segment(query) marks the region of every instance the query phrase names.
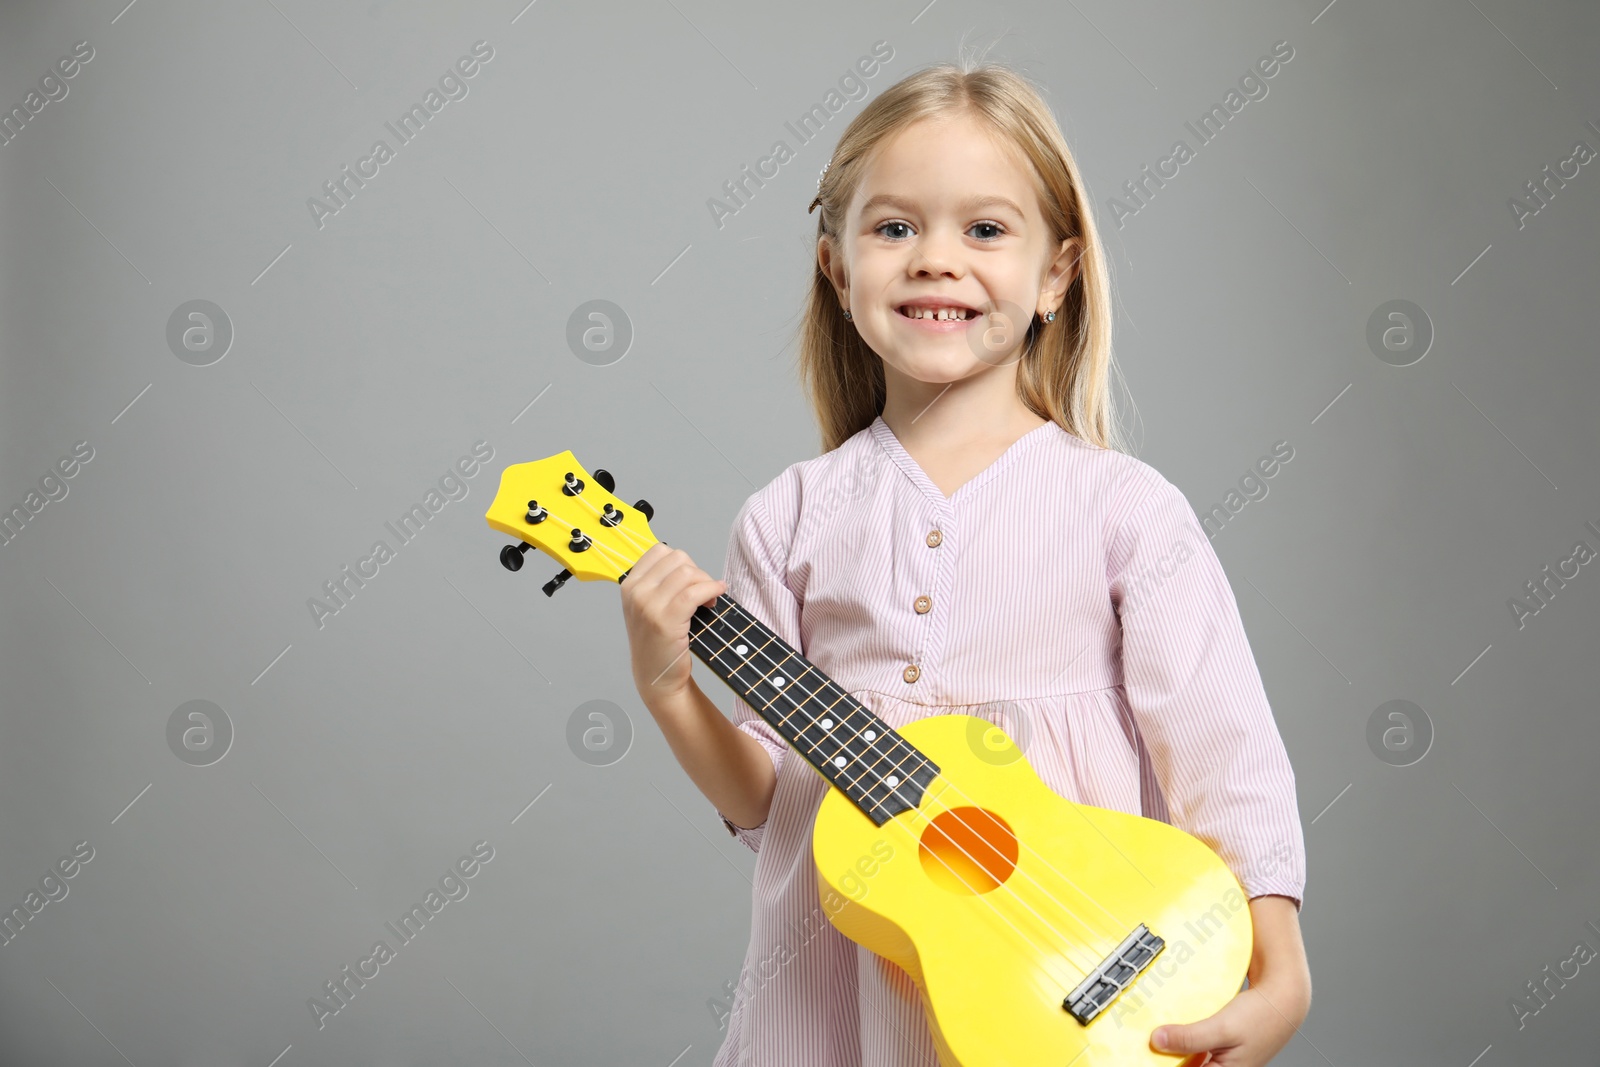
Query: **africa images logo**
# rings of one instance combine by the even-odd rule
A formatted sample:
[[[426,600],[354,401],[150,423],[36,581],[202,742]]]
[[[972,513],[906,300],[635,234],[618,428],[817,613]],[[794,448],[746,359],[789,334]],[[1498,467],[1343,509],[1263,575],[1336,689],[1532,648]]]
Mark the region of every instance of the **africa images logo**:
[[[394,136],[396,144],[393,148],[381,137],[372,144],[369,155],[358,158],[353,172],[348,164],[341,165],[341,175],[322,183],[327,202],[314,196],[307,199],[307,207],[318,231],[324,229],[326,217],[338,215],[365,185],[366,181],[377,177],[382,167],[397,157],[397,148],[408,144],[422,132],[431,118],[441,112],[448,103],[465,99],[470,90],[469,82],[495,55],[494,49],[484,40],[479,40],[470,48],[470,55],[463,55],[438,80],[438,88],[429,87],[419,102],[415,102],[394,121],[384,125]]]
[[[326,618],[337,614],[351,602],[356,594],[381,572],[381,568],[397,557],[397,548],[412,543],[432,518],[439,514],[449,502],[464,500],[470,491],[470,481],[494,455],[494,448],[486,441],[481,439],[472,446],[470,455],[463,456],[437,480],[436,487],[430,487],[420,503],[414,503],[393,522],[385,521],[384,526],[398,543],[392,548],[385,539],[376,539],[367,555],[358,558],[354,565],[345,564],[334,578],[324,582],[322,589],[327,598],[309,597],[306,602],[309,613],[318,630],[324,629]]]

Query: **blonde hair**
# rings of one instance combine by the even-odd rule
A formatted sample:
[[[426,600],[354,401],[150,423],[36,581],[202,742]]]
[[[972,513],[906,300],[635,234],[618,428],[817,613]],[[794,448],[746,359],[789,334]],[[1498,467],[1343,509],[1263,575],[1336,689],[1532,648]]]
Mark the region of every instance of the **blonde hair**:
[[[1019,397],[1030,410],[1094,446],[1126,451],[1112,408],[1110,378],[1114,370],[1111,347],[1112,307],[1108,269],[1079,169],[1050,109],[1032,83],[1006,66],[944,63],[919,70],[884,90],[845,128],[822,178],[813,208],[819,205],[818,239],[827,234],[842,253],[841,223],[877,146],[915,121],[968,113],[1019,150],[1032,165],[1040,206],[1056,247],[1065,238],[1083,238],[1077,273],[1053,322],[1044,324],[1033,314],[1017,374]],[[801,329],[798,360],[805,388],[818,420],[824,452],[831,451],[882,413],[886,395],[882,361],[843,315],[833,285],[817,263]]]

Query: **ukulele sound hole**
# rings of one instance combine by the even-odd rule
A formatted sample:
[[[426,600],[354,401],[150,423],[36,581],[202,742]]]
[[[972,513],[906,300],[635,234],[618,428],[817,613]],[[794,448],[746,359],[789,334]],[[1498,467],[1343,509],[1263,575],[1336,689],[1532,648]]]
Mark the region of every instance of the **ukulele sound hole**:
[[[960,807],[947,810],[934,817],[920,835],[919,856],[923,870],[933,882],[949,892],[966,895],[989,892],[1005,882],[1015,868],[1018,855],[1018,842],[1009,825],[997,814],[977,807]]]

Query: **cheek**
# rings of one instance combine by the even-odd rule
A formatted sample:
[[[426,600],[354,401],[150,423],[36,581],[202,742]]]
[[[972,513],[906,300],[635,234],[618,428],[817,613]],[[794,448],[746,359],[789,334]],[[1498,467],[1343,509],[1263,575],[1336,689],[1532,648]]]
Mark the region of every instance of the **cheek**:
[[[903,272],[903,258],[880,248],[865,249],[858,246],[846,260],[845,271],[853,288],[868,295],[879,294]]]

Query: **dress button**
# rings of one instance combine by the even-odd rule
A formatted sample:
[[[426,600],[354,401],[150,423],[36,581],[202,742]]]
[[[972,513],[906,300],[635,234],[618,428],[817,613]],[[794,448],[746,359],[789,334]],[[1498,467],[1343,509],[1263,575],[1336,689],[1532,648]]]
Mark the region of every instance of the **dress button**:
[[[920,669],[914,663],[905,667],[903,675],[904,680],[908,683],[914,683],[920,676]]]
[[[915,611],[920,614],[924,614],[931,610],[931,600],[928,596],[924,595],[916,598],[914,605]]]
[[[942,540],[942,534],[940,530],[934,529],[929,532],[926,536],[926,544],[930,547],[935,547],[939,546]]]

